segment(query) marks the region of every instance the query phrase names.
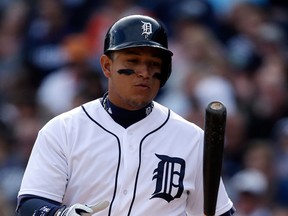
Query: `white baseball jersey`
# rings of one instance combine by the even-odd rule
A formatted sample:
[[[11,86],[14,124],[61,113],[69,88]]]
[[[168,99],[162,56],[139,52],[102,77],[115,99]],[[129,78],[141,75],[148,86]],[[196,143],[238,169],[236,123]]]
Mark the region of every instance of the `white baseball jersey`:
[[[27,166],[22,183],[19,195],[31,194],[54,200],[69,206],[78,203],[91,205],[104,200],[110,201],[110,206],[101,212],[94,214],[101,216],[144,216],[148,215],[153,216],[182,216],[186,215],[203,216],[203,186],[202,182],[203,132],[200,128],[184,119],[170,110],[155,102],[152,112],[142,120],[130,126],[126,129],[114,122],[110,115],[106,112],[98,99],[60,115],[51,120],[40,130]],[[231,209],[233,204],[227,195],[224,186],[221,180],[219,191],[216,215],[220,215]]]

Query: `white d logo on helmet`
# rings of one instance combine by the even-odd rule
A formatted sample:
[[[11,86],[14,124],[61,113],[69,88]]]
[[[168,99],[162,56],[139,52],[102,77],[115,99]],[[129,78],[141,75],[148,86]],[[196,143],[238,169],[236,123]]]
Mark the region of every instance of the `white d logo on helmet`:
[[[151,33],[152,35],[152,24],[149,22],[140,21],[143,23],[142,27],[142,31],[143,29],[142,36],[144,33],[145,39],[148,39],[148,37]]]

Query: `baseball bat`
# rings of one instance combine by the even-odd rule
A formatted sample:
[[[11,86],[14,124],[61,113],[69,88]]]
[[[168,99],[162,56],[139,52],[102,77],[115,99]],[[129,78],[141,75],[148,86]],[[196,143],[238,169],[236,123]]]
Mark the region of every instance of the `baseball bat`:
[[[222,102],[214,101],[209,103],[205,111],[204,137],[204,145],[203,168],[203,181],[204,203],[204,215],[209,216],[215,216],[219,186],[221,176],[222,168],[223,155],[225,134],[226,120],[227,113],[226,108]]]

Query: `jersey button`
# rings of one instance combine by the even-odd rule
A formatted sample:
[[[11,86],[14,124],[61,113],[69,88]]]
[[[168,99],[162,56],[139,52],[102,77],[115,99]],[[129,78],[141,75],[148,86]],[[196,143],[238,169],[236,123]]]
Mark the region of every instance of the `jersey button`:
[[[123,192],[124,195],[127,195],[128,191],[125,189]]]

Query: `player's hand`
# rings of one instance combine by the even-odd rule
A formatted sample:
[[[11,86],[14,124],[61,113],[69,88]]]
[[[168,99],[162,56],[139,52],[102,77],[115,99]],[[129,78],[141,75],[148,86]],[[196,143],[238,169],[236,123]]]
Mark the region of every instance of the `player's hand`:
[[[58,212],[56,212],[55,216],[90,216],[95,213],[101,211],[106,208],[108,207],[109,203],[108,201],[104,201],[102,202],[95,204],[97,205],[89,206],[78,203],[71,206],[63,209]]]

